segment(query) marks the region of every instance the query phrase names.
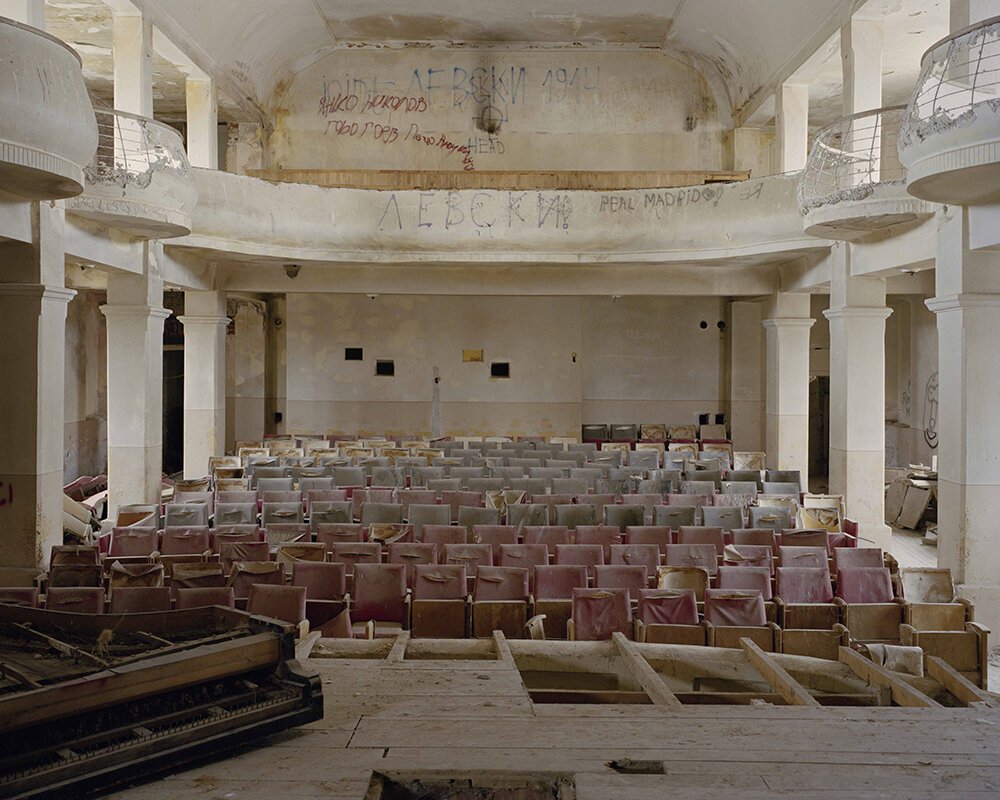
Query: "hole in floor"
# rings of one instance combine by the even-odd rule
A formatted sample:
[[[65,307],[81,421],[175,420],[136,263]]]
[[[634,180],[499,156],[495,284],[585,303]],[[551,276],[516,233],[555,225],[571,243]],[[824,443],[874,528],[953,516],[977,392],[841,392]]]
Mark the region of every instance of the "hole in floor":
[[[498,771],[492,772],[448,773],[438,772],[416,773],[373,773],[365,800],[575,800],[575,785],[571,775],[560,773],[537,773],[530,775]]]

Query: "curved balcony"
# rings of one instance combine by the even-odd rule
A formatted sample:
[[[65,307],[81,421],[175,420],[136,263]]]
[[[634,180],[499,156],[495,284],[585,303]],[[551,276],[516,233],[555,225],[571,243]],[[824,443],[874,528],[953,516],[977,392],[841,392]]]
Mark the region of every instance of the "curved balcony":
[[[821,130],[817,135],[799,182],[797,195],[806,233],[825,238],[856,241],[885,228],[926,218],[933,213],[931,206],[910,196],[906,190],[906,176],[897,154],[897,137],[904,107],[896,106],[860,113],[843,119]]]
[[[1000,202],[1000,17],[993,17],[948,37],[931,47],[923,56],[920,77],[905,114],[900,132],[899,155],[908,172],[908,191],[916,197],[941,203],[972,204]]]
[[[97,110],[98,146],[93,161],[84,170],[86,181],[84,194],[67,202],[67,209],[74,214],[94,220],[139,238],[156,239],[187,235],[191,230],[191,214],[197,202],[197,194],[180,134],[172,128],[154,120],[115,110]]]
[[[93,109],[84,83],[79,55],[60,40],[39,30],[0,16],[0,110],[0,189],[34,200],[48,200],[74,196],[83,191],[83,167],[93,156],[98,141]]]

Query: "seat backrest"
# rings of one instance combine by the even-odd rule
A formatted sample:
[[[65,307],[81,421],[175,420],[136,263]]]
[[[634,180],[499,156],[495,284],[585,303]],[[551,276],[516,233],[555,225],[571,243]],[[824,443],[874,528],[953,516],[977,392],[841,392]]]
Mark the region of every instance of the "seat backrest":
[[[830,543],[829,533],[825,530],[804,530],[796,529],[794,530],[783,530],[781,533],[781,542],[782,546],[820,547],[827,551],[828,555],[832,555],[832,550],[829,545]]]
[[[641,589],[638,593],[638,603],[637,618],[645,624],[694,625],[699,624],[699,620],[695,590],[689,589]]]
[[[751,567],[765,567],[770,575],[774,575],[773,550],[769,545],[734,545],[726,546],[722,565],[736,568]]]
[[[428,481],[445,479],[445,468],[440,466],[416,466],[412,469],[411,476],[411,485],[416,487],[427,486]]]
[[[501,516],[501,508],[489,508],[478,506],[471,506],[463,505],[458,508],[457,515],[457,523],[459,527],[464,527],[468,529],[475,525],[499,525]]]
[[[581,565],[587,567],[589,575],[593,575],[593,567],[604,564],[604,548],[600,545],[579,544],[571,545],[555,545],[555,565]]]
[[[623,495],[622,499],[623,505],[611,504],[606,504],[603,508],[604,525],[609,526],[615,526],[623,534],[628,527],[643,526],[646,522],[646,508],[644,504],[638,503],[625,503],[629,496]]]
[[[547,525],[549,520],[549,508],[546,504],[534,503],[527,504],[523,503],[507,506],[507,524],[514,527],[537,527]]]
[[[525,526],[522,531],[522,540],[524,544],[544,544],[550,552],[554,552],[554,546],[562,544],[570,544],[570,535],[568,527],[564,525],[547,525],[545,526]]]
[[[711,544],[678,544],[666,546],[665,565],[671,566],[699,567],[707,570],[709,574],[714,576],[717,572],[718,566],[717,549]]]
[[[170,503],[165,506],[165,517],[164,524],[168,527],[188,527],[207,526],[209,522],[209,506],[205,503],[192,503],[188,504],[176,503]]]
[[[398,489],[396,496],[397,502],[404,507],[404,518],[410,521],[410,507],[413,505],[437,505],[437,493],[431,490],[425,489],[412,489]]]
[[[900,570],[903,597],[909,603],[950,603],[955,601],[956,594],[950,568],[906,568]]]
[[[407,590],[406,566],[402,564],[373,564],[359,563],[355,565],[351,612],[351,617],[354,622],[373,620],[387,622],[405,623],[405,601]]]
[[[468,541],[467,529],[463,526],[454,526],[446,524],[424,524],[422,532],[422,541],[426,543],[432,543],[442,547],[447,544],[466,544]],[[445,509],[447,512],[447,507],[440,507]]]
[[[46,592],[45,609],[52,611],[57,611],[73,613],[81,613],[100,614],[104,612],[105,606],[105,600],[104,589],[100,587],[63,587],[49,586]]]
[[[596,525],[596,507],[592,504],[557,504],[555,508],[555,525],[560,526],[565,526],[570,529],[574,529],[579,525]]]
[[[168,527],[164,529],[161,536],[160,551],[163,555],[183,555],[200,554],[211,549],[211,542],[210,531],[207,525],[197,526],[172,528]]]
[[[316,525],[316,541],[324,544],[328,552],[332,551],[332,545],[337,542],[364,542],[364,530],[360,523],[327,523],[323,522]]]
[[[216,494],[216,505],[223,503],[248,503],[253,504],[256,508],[258,501],[258,494],[256,490],[219,490]]]
[[[232,587],[237,598],[247,598],[250,585],[257,583],[273,585],[285,585],[285,564],[280,562],[262,561],[252,562],[244,561],[233,563],[227,583]]]
[[[313,531],[318,531],[320,525],[329,524],[349,524],[353,522],[353,512],[352,503],[348,501],[312,501],[310,509],[310,526]]]
[[[411,586],[415,576],[414,567],[419,564],[438,564],[440,549],[436,544],[423,542],[395,542],[389,545],[387,564],[400,564],[406,566],[406,574],[407,586]]]
[[[171,607],[171,590],[167,587],[117,587],[112,589],[110,594],[109,613],[142,613],[170,611]]]
[[[714,492],[716,488],[714,482],[710,481],[690,480],[685,480],[681,482],[681,493],[684,494],[705,496],[710,497]]]
[[[529,592],[529,570],[524,568],[504,566],[487,566],[483,565],[477,570],[474,584],[473,597],[474,602],[503,601],[527,601]]]
[[[548,550],[544,544],[500,544],[498,550],[494,547],[494,562],[500,566],[524,568],[528,569],[530,585],[534,587],[534,575],[536,567],[548,565]]]
[[[743,510],[738,506],[718,506],[714,505],[702,507],[702,515],[704,526],[719,527],[726,532],[744,527]]]
[[[215,496],[213,491],[207,489],[207,485],[208,478],[204,479],[206,488],[201,490],[196,491],[176,490],[173,499],[173,504],[203,504],[207,505],[210,515],[214,508]]]
[[[257,515],[257,507],[256,503],[217,503],[215,509],[215,523],[217,526],[223,524],[252,524],[256,523]]]
[[[779,566],[776,570],[776,586],[775,593],[783,602],[804,604],[817,603],[831,603],[833,599],[833,592],[828,567],[791,567]]]
[[[815,567],[828,569],[829,563],[826,549],[822,547],[814,547],[786,546],[782,545],[778,548],[779,562],[782,566],[795,567]]]
[[[582,565],[565,565],[536,565],[534,576],[534,593],[536,600],[553,599],[567,600],[571,599],[573,589],[587,587],[587,568]]]
[[[39,592],[37,587],[0,587],[0,603],[4,603],[35,608],[39,606]]]
[[[469,478],[466,487],[469,491],[473,491],[482,494],[488,492],[498,492],[503,490],[504,486],[504,481],[499,478]]]
[[[297,524],[303,522],[304,516],[301,500],[288,502],[269,502],[265,500],[262,504],[262,512],[261,519],[263,528],[276,524]]]
[[[735,529],[731,532],[732,540],[734,545],[765,545],[771,547],[773,552],[777,552],[777,542],[775,529],[767,528],[747,528],[743,529]]]
[[[461,564],[465,566],[467,575],[474,576],[479,565],[492,566],[492,547],[487,544],[447,544],[443,546],[440,558],[441,563],[448,564]]]
[[[671,566],[659,567],[657,575],[657,589],[693,589],[699,602],[703,600],[705,591],[709,582],[709,571],[703,567],[691,566]]]
[[[731,469],[727,474],[729,482],[751,483],[756,487],[754,491],[755,495],[763,486],[763,479],[761,471],[750,469]],[[747,493],[741,491],[735,493]]]
[[[259,477],[256,483],[256,487],[259,494],[271,491],[293,491],[293,479],[290,477]]]
[[[499,549],[501,545],[517,545],[517,527],[511,524],[506,525],[473,525],[468,541],[475,544],[489,544],[493,552],[494,563],[496,563],[499,556]]]
[[[396,487],[405,485],[405,477],[402,469],[391,466],[373,466],[371,472],[371,485],[374,487]]]
[[[891,603],[894,599],[891,577],[888,568],[879,566],[875,567],[845,567],[838,570],[836,595],[848,604],[855,603]]]
[[[576,528],[574,539],[575,544],[601,545],[604,550],[605,563],[608,563],[610,556],[610,546],[622,544],[625,539],[624,535],[618,527],[613,525],[581,525]]]
[[[628,589],[632,596],[637,596],[637,592],[648,587],[648,571],[646,565],[616,565],[599,565],[594,568],[595,575],[594,586],[598,588],[621,588]]]
[[[365,486],[367,482],[364,468],[359,467],[333,466],[333,476],[334,485],[338,487],[357,486]]]
[[[749,511],[749,523],[751,528],[770,528],[776,532],[791,528],[792,522],[790,508],[778,506],[750,506]]]
[[[833,568],[835,572],[844,568],[869,567],[881,567],[885,565],[883,551],[879,548],[839,547],[833,548]]]
[[[158,534],[155,527],[114,527],[112,530],[108,554],[112,556],[132,557],[147,556],[158,549]]]
[[[626,542],[631,545],[655,545],[661,553],[665,553],[665,548],[667,544],[675,543],[670,526],[655,525],[653,526],[630,526],[626,528]]]
[[[269,557],[269,547],[266,542],[256,541],[222,541],[217,543],[220,556],[220,563],[223,569],[223,574],[228,576],[231,572],[233,563],[247,561],[267,561]]]
[[[771,572],[768,566],[728,566],[724,564],[719,568],[717,580],[717,588],[735,590],[752,590],[759,591],[765,601],[770,601],[773,595],[772,590]]]
[[[754,498],[758,495],[759,487],[755,481],[741,481],[731,480],[721,482],[721,492],[725,495],[745,495]]]
[[[677,531],[681,525],[695,525],[696,507],[692,506],[669,505],[659,505],[654,507],[654,515],[653,522],[655,527],[668,527]]]
[[[766,625],[766,613],[762,596],[760,591],[750,590],[741,591],[719,588],[706,590],[704,613],[705,620],[715,626],[762,627]]]
[[[330,476],[322,476],[320,477],[300,477],[298,485],[299,490],[307,495],[311,492],[316,491],[336,491],[334,488],[334,479]],[[338,499],[345,499],[343,496]]]
[[[360,522],[362,527],[366,528],[375,523],[403,523],[403,506],[397,503],[377,502],[362,502],[360,509]]]
[[[297,624],[306,618],[306,588],[301,586],[272,585],[262,584],[250,584],[247,602],[247,612],[253,614],[264,616],[293,624]]]
[[[444,600],[465,599],[467,592],[466,570],[464,565],[426,564],[419,564],[414,566],[413,600]]]
[[[561,493],[575,495],[585,495],[591,487],[591,483],[583,478],[576,478],[556,477],[550,479],[551,487],[553,493]]]
[[[277,491],[267,490],[259,493],[262,504],[275,503],[295,503],[302,504],[303,499],[303,495],[301,491],[291,490],[283,490]]]
[[[725,535],[722,527],[704,526],[679,526],[677,544],[710,544],[715,547],[717,555],[722,556],[725,546]]]
[[[376,542],[368,542],[350,541],[346,542],[336,541],[329,544],[329,561],[345,564],[348,572],[353,574],[356,565],[364,563],[371,564],[382,563],[382,552],[381,545]]]
[[[650,576],[655,575],[656,571],[660,564],[660,550],[656,544],[622,544],[610,546],[610,556],[606,563],[614,565],[642,565]]]
[[[177,588],[175,606],[176,610],[218,605],[231,608],[235,608],[235,593],[231,587],[198,587],[194,588]]]
[[[792,489],[795,494],[801,492],[801,474],[799,470],[773,470],[769,469],[765,471],[764,481],[774,483],[787,483],[792,484]]]
[[[433,527],[450,526],[452,515],[450,506],[437,504],[410,504],[408,520],[414,527],[415,535],[420,538],[426,535],[426,528]]]
[[[629,591],[625,589],[585,589],[579,588],[573,590],[572,601],[572,617],[574,629],[574,638],[579,641],[609,640],[613,632],[622,632],[627,638],[632,639],[632,617]]]

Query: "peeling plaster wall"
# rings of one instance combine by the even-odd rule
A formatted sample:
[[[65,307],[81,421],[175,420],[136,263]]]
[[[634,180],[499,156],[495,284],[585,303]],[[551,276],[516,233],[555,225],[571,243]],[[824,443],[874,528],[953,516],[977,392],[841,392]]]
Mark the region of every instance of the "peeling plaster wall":
[[[287,298],[287,384],[286,427],[287,431],[430,434],[434,367],[439,368],[442,428],[444,435],[578,435],[581,422],[690,422],[696,412],[723,410],[719,391],[722,347],[716,323],[724,310],[719,298],[612,298],[396,296],[289,294]],[[490,378],[490,362],[508,361],[511,378]],[[375,376],[375,361],[393,359],[395,377]],[[483,349],[484,363],[462,362],[462,349]],[[344,361],[345,347],[363,347],[364,361]],[[702,318],[710,323],[706,331],[698,328]]]
[[[232,320],[227,331],[226,342],[226,450],[231,450],[236,441],[261,439],[265,431],[265,341],[266,305],[263,301],[230,298],[227,305],[227,316]]]
[[[64,437],[64,482],[68,483],[83,475],[94,476],[107,473],[107,342],[105,320],[98,307],[107,300],[104,291],[80,290],[68,305],[65,332]]]
[[[288,169],[561,170],[674,170],[719,169],[731,158],[712,92],[697,71],[659,52],[634,52],[447,50],[425,50],[335,52],[297,74],[275,113],[275,129],[269,140],[270,167]],[[483,113],[500,124],[493,136],[484,129]]]

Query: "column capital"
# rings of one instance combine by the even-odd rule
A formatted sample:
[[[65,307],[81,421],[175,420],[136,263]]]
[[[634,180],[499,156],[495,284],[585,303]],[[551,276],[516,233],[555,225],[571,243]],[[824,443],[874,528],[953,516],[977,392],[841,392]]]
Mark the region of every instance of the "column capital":
[[[885,307],[875,307],[846,306],[842,307],[829,309],[822,312],[825,318],[829,320],[838,319],[887,319],[892,313],[892,309]]]
[[[76,290],[51,285],[28,283],[0,283],[0,297],[6,296],[21,297],[33,297],[41,299],[68,303],[77,295]]]
[[[229,324],[231,320],[227,316],[204,315],[183,315],[176,318],[184,325],[212,325],[225,326]]]
[[[788,329],[795,328],[810,329],[814,324],[816,320],[809,318],[772,318],[761,321],[764,327],[770,329]]]
[[[972,308],[1000,307],[1000,294],[988,293],[961,293],[934,297],[925,300],[925,304],[928,309],[936,314]]]
[[[100,311],[108,318],[118,317],[121,318],[141,318],[143,317],[161,319],[165,319],[170,316],[172,312],[168,309],[161,307],[154,307],[143,305],[128,305],[107,304],[100,306]]]

